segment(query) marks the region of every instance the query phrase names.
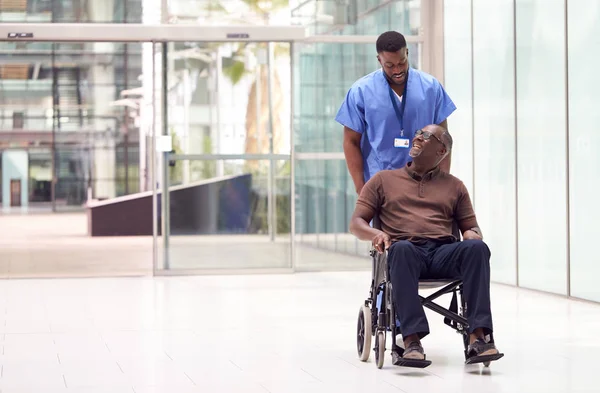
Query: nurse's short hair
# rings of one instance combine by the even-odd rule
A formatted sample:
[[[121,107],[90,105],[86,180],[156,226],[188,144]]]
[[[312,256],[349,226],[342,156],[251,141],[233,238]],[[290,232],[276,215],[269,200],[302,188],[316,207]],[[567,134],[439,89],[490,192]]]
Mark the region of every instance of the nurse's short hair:
[[[406,47],[407,45],[405,37],[401,33],[394,31],[388,31],[381,34],[378,38],[376,42],[376,47],[377,53],[386,52],[396,52]]]

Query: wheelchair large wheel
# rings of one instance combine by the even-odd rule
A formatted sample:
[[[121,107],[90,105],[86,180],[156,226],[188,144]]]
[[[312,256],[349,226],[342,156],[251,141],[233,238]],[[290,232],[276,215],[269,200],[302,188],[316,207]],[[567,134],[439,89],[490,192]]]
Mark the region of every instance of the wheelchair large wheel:
[[[369,358],[371,349],[372,325],[371,311],[366,305],[362,305],[359,311],[357,326],[357,348],[359,359],[365,363]]]
[[[377,343],[375,353],[376,361],[376,365],[379,370],[383,367],[385,355],[385,341],[386,335],[385,331],[379,331],[377,334]]]

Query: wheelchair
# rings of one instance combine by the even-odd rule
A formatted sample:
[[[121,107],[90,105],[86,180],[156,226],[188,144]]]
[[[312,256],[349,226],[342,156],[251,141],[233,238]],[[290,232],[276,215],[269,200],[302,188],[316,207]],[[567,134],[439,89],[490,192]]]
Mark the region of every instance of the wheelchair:
[[[380,369],[383,367],[386,347],[386,333],[390,331],[392,341],[391,348],[394,365],[419,368],[425,368],[432,364],[428,359],[420,360],[402,359],[404,349],[396,344],[396,336],[401,334],[401,327],[396,324],[396,318],[392,293],[392,284],[388,278],[387,251],[381,254],[372,247],[370,254],[372,261],[372,277],[369,296],[359,310],[357,326],[357,350],[360,361],[367,362],[370,356],[372,337],[375,341],[374,347],[376,367]],[[453,329],[462,336],[466,364],[482,362],[485,367],[489,367],[490,361],[502,357],[502,354],[488,356],[489,360],[482,361],[468,357],[469,336],[466,305],[463,296],[463,283],[461,279],[419,279],[419,289],[432,289],[441,288],[429,296],[425,297],[419,295],[422,306],[434,311],[444,317],[444,323]],[[449,308],[444,308],[433,301],[446,294],[452,294],[452,298]],[[455,238],[461,240],[460,231],[455,223],[453,231]],[[377,218],[373,222],[374,228],[380,228]],[[487,335],[486,341],[494,340],[492,335]],[[378,304],[378,299],[381,294],[381,305]]]

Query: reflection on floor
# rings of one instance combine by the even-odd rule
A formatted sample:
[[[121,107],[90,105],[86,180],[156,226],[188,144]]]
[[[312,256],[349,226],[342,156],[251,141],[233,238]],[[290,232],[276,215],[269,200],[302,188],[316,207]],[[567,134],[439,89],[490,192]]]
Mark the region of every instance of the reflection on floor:
[[[434,364],[423,370],[394,367],[388,350],[382,371],[375,367],[373,357],[363,364],[356,357],[355,336],[357,311],[367,294],[370,272],[346,272],[341,273],[305,273],[285,275],[109,278],[102,279],[0,280],[0,364],[1,368],[0,389],[3,393],[133,393],[191,393],[212,392],[255,393],[366,393],[414,393],[433,392],[456,393],[554,393],[593,392],[598,390],[597,358],[600,306],[503,286],[492,286],[496,339],[506,357],[485,370],[478,366],[463,366],[462,340],[435,314],[428,313],[432,332],[424,341],[425,351]]]
[[[152,237],[88,237],[87,232],[87,216],[82,213],[62,213],[58,214],[31,214],[2,216],[0,222],[0,278],[69,277],[135,276],[152,274]],[[170,268],[174,270],[183,269],[262,269],[291,268],[290,236],[280,236],[273,242],[266,236],[236,235],[232,236],[172,236],[170,243]],[[298,271],[309,271],[370,269],[370,262],[367,256],[368,249],[364,244],[360,244],[364,251],[361,256],[339,253],[354,251],[356,245],[352,235],[301,236],[302,243],[296,243],[296,266]],[[344,242],[352,245],[351,251],[336,247]],[[161,254],[162,238],[157,251]],[[316,248],[328,246],[329,250]]]
[[[9,215],[0,217],[0,277],[5,278],[109,276],[152,274],[152,239],[147,237],[133,238],[91,238],[87,236],[87,216],[83,213],[61,213],[57,214],[43,214]]]

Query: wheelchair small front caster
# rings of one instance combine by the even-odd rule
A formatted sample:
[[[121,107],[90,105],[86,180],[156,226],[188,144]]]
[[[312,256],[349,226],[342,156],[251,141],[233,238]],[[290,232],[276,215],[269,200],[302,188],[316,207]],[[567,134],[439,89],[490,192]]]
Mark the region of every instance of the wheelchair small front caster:
[[[489,367],[491,363],[491,362],[488,361],[483,363],[484,367]]]
[[[385,340],[386,336],[385,331],[379,331],[377,334],[377,345],[375,349],[375,353],[376,363],[377,368],[380,369],[383,367],[385,354]]]

